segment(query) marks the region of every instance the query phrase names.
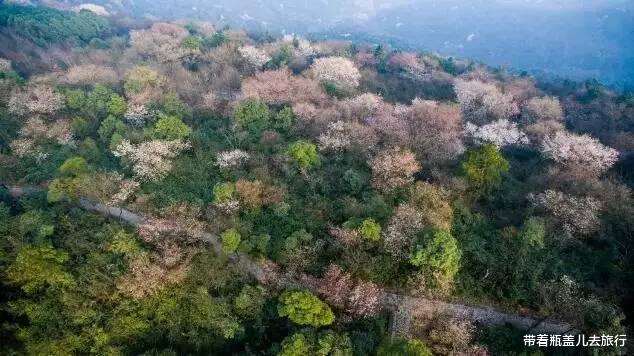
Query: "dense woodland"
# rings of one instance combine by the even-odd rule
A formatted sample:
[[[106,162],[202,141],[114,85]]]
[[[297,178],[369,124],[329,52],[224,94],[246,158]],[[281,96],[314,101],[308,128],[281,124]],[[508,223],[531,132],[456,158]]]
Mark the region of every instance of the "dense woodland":
[[[2,355],[186,355],[471,355],[626,354],[626,348],[523,348],[522,331],[508,326],[486,326],[432,312],[413,319],[407,338],[390,338],[390,315],[379,300],[384,291],[459,303],[490,306],[502,311],[567,322],[586,334],[629,334],[634,300],[634,201],[634,95],[609,91],[596,81],[543,83],[470,61],[339,42],[313,42],[297,36],[272,37],[198,22],[127,24],[90,13],[3,5],[0,9],[0,248]],[[307,281],[285,288],[259,281],[233,261],[238,254],[263,264],[287,278]],[[138,227],[80,208],[80,200],[121,207],[146,217]],[[221,240],[222,252],[198,236],[204,231]],[[24,187],[18,195],[10,186]]]

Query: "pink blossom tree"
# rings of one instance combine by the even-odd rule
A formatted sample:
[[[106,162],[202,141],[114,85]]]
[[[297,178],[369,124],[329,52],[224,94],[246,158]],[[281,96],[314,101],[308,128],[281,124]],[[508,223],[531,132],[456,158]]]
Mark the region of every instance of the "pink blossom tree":
[[[408,184],[414,181],[413,175],[422,168],[416,159],[415,155],[409,150],[398,148],[394,148],[380,152],[368,163],[372,171],[372,184],[378,189],[384,191],[388,191]]]

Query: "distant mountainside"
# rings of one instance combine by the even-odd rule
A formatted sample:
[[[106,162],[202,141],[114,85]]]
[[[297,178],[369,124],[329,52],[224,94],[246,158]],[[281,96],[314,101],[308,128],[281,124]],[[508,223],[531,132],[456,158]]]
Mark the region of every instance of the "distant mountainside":
[[[184,1],[162,0],[95,0],[112,13],[125,13],[138,18],[159,19],[192,18],[236,26],[254,31],[276,33],[297,33],[322,38],[326,37],[347,39],[356,38],[372,39],[377,42],[392,42],[411,49],[433,51],[441,54],[472,58],[488,64],[578,80],[596,78],[616,88],[634,88],[634,2],[626,0],[554,0],[550,1],[534,0],[409,0],[220,0],[214,1],[194,0]],[[46,4],[56,4],[69,7],[79,5],[83,1],[71,0],[57,2],[46,0]]]

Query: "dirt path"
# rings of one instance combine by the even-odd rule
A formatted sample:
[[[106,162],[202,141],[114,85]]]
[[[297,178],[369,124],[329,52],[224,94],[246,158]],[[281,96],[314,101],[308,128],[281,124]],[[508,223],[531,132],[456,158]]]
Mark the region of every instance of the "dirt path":
[[[485,306],[462,304],[385,292],[383,299],[384,308],[392,312],[390,331],[393,337],[404,337],[408,335],[412,319],[422,315],[439,314],[449,315],[457,319],[468,320],[478,324],[491,326],[509,324],[519,329],[529,330],[533,333],[563,334],[577,333],[574,327],[567,323],[508,313],[498,311],[493,308]],[[261,283],[274,285],[278,288],[300,287],[309,288],[314,288],[314,283],[305,283],[315,277],[303,276],[290,276],[282,272],[271,262],[263,259],[257,260],[250,256],[243,254],[235,253],[230,256],[230,260]],[[143,216],[122,208],[108,206],[80,198],[79,205],[84,210],[98,213],[109,216],[121,222],[136,226],[140,225],[146,220]],[[202,241],[210,243],[217,253],[222,253],[221,243],[218,236],[205,232],[199,232],[197,237]],[[44,188],[36,186],[23,187],[19,186],[6,186],[10,194],[16,198]]]

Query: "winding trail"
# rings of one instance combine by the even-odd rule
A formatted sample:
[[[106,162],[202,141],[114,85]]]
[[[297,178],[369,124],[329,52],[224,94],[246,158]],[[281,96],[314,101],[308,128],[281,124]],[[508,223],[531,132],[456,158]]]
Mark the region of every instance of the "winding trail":
[[[509,313],[498,311],[491,307],[447,302],[439,300],[417,297],[388,292],[383,292],[383,307],[391,312],[390,332],[393,337],[406,337],[410,331],[411,321],[419,316],[434,314],[441,314],[448,315],[457,319],[466,320],[482,325],[492,326],[509,324],[519,329],[527,330],[535,334],[539,333],[552,334],[575,334],[579,331],[568,323]],[[299,287],[314,289],[314,283],[306,283],[315,277],[303,276],[292,276],[280,271],[275,264],[265,259],[258,260],[245,254],[235,253],[229,256],[230,261],[261,283],[281,289]],[[137,227],[145,222],[145,218],[141,215],[122,208],[105,205],[81,198],[78,205],[84,210],[105,215],[124,223]],[[43,186],[16,186],[0,184],[6,188],[11,196],[15,198],[45,189]],[[193,237],[207,243],[211,244],[216,253],[221,254],[222,250],[220,238],[216,235],[200,231]]]

